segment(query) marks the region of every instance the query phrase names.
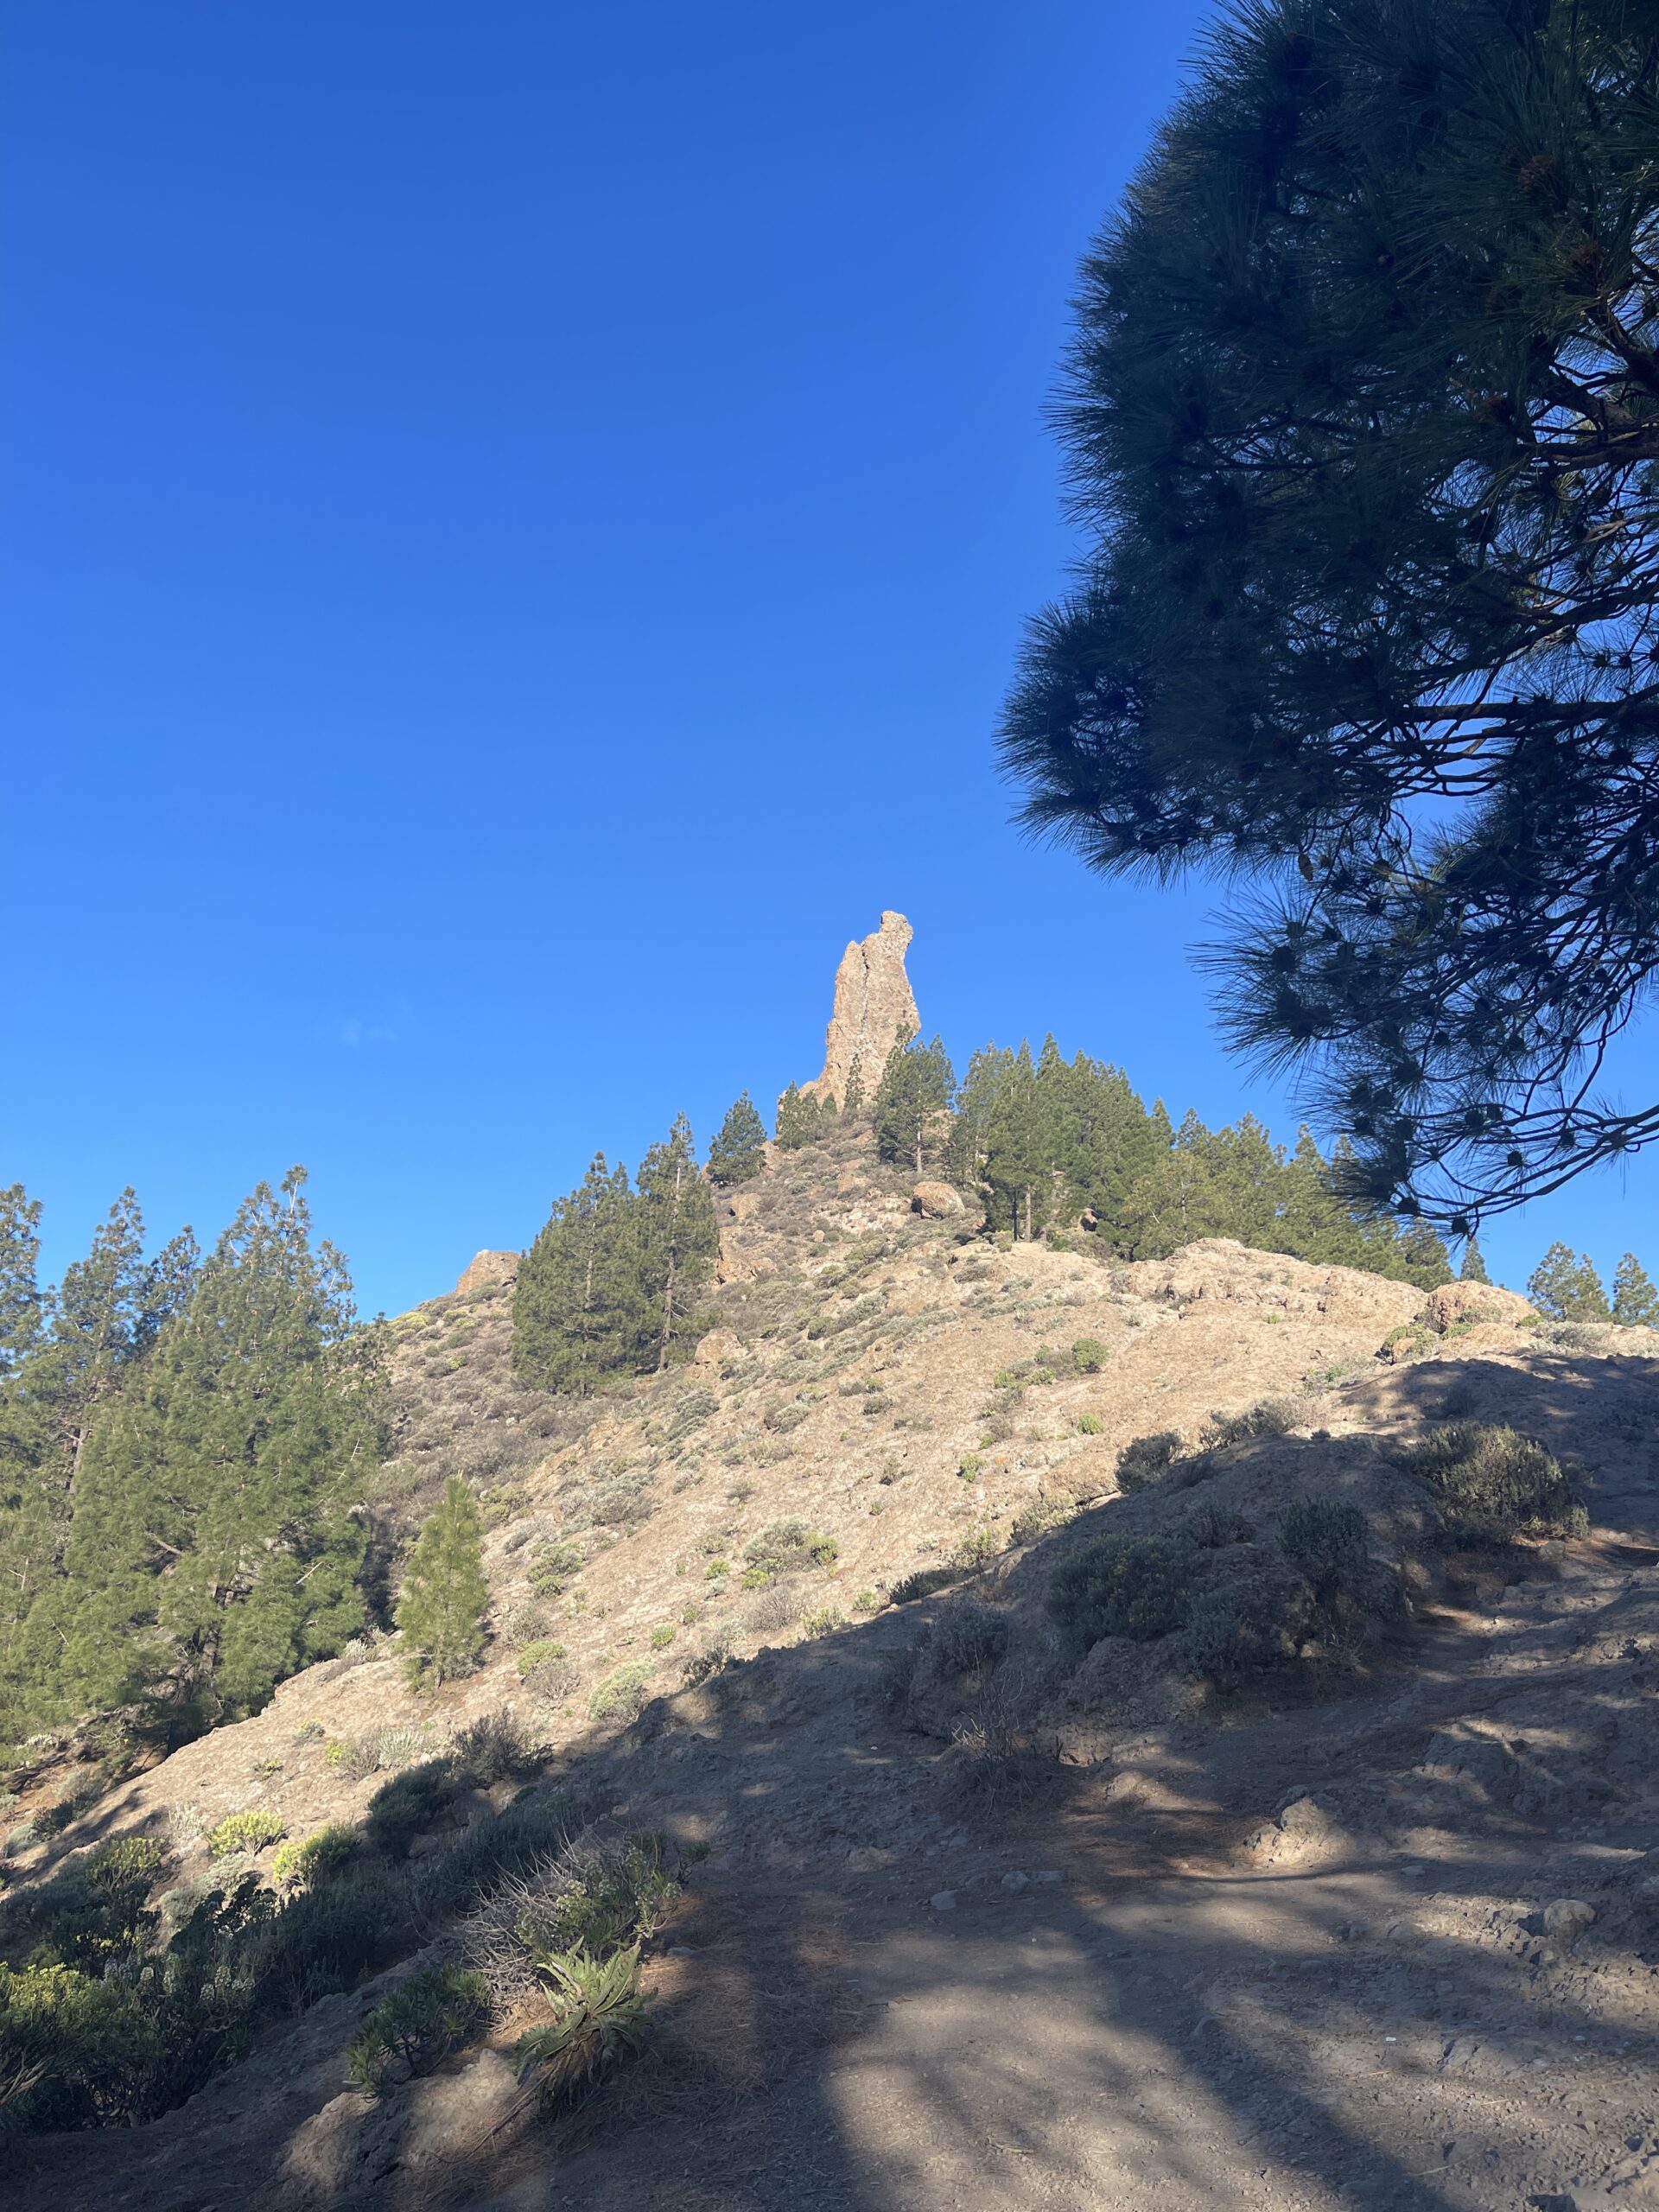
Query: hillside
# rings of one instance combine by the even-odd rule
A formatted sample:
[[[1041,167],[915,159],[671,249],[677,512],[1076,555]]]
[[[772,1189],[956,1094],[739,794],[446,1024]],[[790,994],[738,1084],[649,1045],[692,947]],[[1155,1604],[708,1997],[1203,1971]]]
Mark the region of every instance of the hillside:
[[[484,1496],[493,1636],[479,1673],[418,1697],[381,1641],[293,1675],[257,1717],[200,1738],[55,1825],[33,1817],[67,1778],[45,1770],[13,1811],[7,1955],[22,1956],[48,1883],[111,1837],[155,1837],[169,1918],[270,1868],[272,1852],[209,1861],[205,1840],[227,1815],[265,1810],[289,1839],[368,1820],[398,1933],[385,1971],[297,1986],[251,2054],[147,2127],[14,2139],[8,2154],[15,2205],[216,2205],[232,2171],[257,2205],[633,2204],[652,2190],[688,2206],[1622,2203],[1646,2202],[1659,1880],[1649,1873],[1659,1592],[1652,1450],[1659,1368],[1629,1332],[1545,1329],[1509,1294],[1417,1288],[1211,1241],[1138,1263],[971,1236],[967,1217],[846,1133],[788,1155],[723,1201],[717,1322],[688,1364],[580,1404],[547,1398],[513,1380],[505,1263],[397,1324],[396,1446],[383,1510],[410,1525],[454,1471]],[[459,2059],[380,2099],[344,2083],[345,2046],[410,1961],[490,1952],[487,1861],[518,1868],[658,1830],[683,1891],[645,1948],[654,2029],[643,2058],[569,2110],[542,2116],[503,2060],[536,2000],[497,1974],[494,2015]],[[1357,1506],[1382,1601],[1363,1637],[1305,1612],[1281,1652],[1206,1677],[1187,1649],[1229,1592],[1289,1588],[1273,1531],[1307,1497]],[[1446,1422],[1508,1422],[1548,1447],[1582,1489],[1587,1532],[1452,1549],[1413,1445]],[[1057,1567],[1103,1531],[1175,1544],[1197,1593],[1179,1634],[1069,1641],[1045,1604]],[[370,1805],[478,1721],[508,1711],[533,1745],[401,1806],[397,1834]]]

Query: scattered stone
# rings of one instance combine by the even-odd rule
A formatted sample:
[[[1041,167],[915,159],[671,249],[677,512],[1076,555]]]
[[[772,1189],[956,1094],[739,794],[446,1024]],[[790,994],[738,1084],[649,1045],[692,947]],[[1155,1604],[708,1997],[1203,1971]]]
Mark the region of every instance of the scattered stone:
[[[1001,1877],[1001,1886],[1004,1891],[1012,1894],[1017,1894],[1026,1890],[1030,1885],[1028,1878],[1023,1872],[1011,1871]]]
[[[1546,1906],[1543,1916],[1544,1930],[1552,1943],[1563,1951],[1570,1951],[1585,1931],[1596,1921],[1595,1909],[1584,1900],[1571,1898],[1557,1898]]]
[[[930,1908],[936,1912],[946,1912],[955,1910],[957,1902],[956,1891],[948,1889],[939,1891],[932,1894],[929,1900]]]

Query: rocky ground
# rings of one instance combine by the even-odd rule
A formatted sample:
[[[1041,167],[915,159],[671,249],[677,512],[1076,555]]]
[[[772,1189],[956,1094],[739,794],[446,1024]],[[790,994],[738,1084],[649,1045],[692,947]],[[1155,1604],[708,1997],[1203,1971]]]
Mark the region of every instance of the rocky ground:
[[[499,1634],[482,1674],[419,1701],[378,1646],[295,1678],[258,1718],[188,1745],[13,1861],[28,1884],[99,1836],[140,1827],[166,1838],[184,1875],[225,1813],[270,1805],[294,1835],[360,1813],[384,1777],[363,1756],[391,1732],[393,1762],[510,1702],[549,1744],[547,1782],[609,1807],[608,1822],[710,1847],[649,1960],[658,2024],[645,2058],[572,2114],[540,2117],[512,2079],[510,2021],[446,2071],[378,2101],[343,2086],[341,2051],[382,1985],[329,1999],[148,2129],[13,2145],[7,2187],[16,2207],[406,2206],[780,2208],[1116,2207],[1633,2207],[1659,2202],[1659,2123],[1652,2093],[1659,1919],[1654,1684],[1659,1661],[1659,1364],[1622,1332],[1541,1332],[1516,1300],[1446,1296],[1217,1243],[1126,1268],[1079,1249],[988,1249],[957,1215],[918,1216],[909,1187],[846,1138],[775,1165],[728,1214],[721,1325],[695,1365],[586,1409],[550,1408],[505,1376],[505,1293],[493,1281],[400,1324],[397,1495],[412,1514],[461,1453],[494,1503],[488,1554]],[[1286,1668],[1224,1698],[1115,1637],[1080,1660],[1062,1649],[1041,1604],[1057,1561],[1098,1529],[1158,1534],[1198,1510],[1257,1529],[1306,1495],[1355,1502],[1409,1601],[1363,1659]],[[1400,1449],[1446,1420],[1507,1421],[1570,1465],[1590,1511],[1588,1535],[1459,1561],[1434,1550],[1426,1492]],[[969,1675],[915,1660],[969,1599],[998,1622],[995,1663]],[[745,1551],[791,1518],[836,1546],[757,1591],[742,1587]],[[1122,1446],[1159,1432],[1182,1440],[1164,1475],[1124,1497],[1113,1478]],[[541,1704],[520,1680],[517,1652],[551,1636],[567,1656]],[[592,1720],[595,1691],[645,1671],[614,1719]],[[894,1605],[906,1575],[950,1568],[952,1587]],[[1007,1757],[975,1762],[973,1745],[1003,1726]],[[684,1670],[701,1654],[726,1658],[695,1688]],[[550,1576],[543,1545],[577,1559]]]

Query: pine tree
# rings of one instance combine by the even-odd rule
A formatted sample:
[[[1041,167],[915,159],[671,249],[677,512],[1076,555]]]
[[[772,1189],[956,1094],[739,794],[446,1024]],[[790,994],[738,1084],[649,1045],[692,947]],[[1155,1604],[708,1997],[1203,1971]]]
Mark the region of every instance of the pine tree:
[[[448,1480],[442,1499],[426,1521],[409,1561],[396,1611],[406,1672],[414,1686],[433,1686],[474,1669],[485,1641],[489,1592],[481,1561],[482,1521],[477,1503],[466,1481],[455,1475]]]
[[[718,1233],[711,1192],[698,1171],[691,1128],[683,1115],[676,1117],[667,1141],[651,1148],[641,1163],[637,1179],[638,1248],[640,1256],[642,1288],[652,1317],[652,1341],[639,1361],[639,1368],[668,1366],[671,1344],[693,1332],[691,1319],[696,1295],[709,1280],[718,1249]]]
[[[1465,1243],[1459,1271],[1459,1280],[1482,1285],[1490,1285],[1491,1278],[1478,1242],[1471,1236]]]
[[[746,1090],[728,1110],[711,1145],[709,1160],[709,1172],[712,1180],[723,1185],[734,1185],[750,1179],[762,1170],[766,1135],[764,1122]]]
[[[513,1296],[512,1363],[516,1372],[537,1388],[578,1395],[588,1395],[620,1373],[635,1371],[641,1345],[649,1337],[652,1316],[642,1278],[637,1217],[626,1169],[620,1163],[613,1172],[599,1153],[575,1192],[555,1202],[547,1223],[520,1264]]]
[[[1633,1253],[1626,1252],[1618,1262],[1613,1275],[1612,1321],[1623,1325],[1659,1329],[1659,1294]]]
[[[1611,1317],[1605,1289],[1587,1254],[1575,1257],[1568,1246],[1558,1240],[1550,1246],[1528,1283],[1528,1296],[1550,1319],[1580,1321],[1605,1321]]]
[[[918,1175],[922,1173],[925,1152],[935,1134],[935,1125],[949,1116],[955,1091],[954,1071],[938,1036],[925,1046],[919,1039],[894,1045],[875,1093],[874,1115],[878,1149],[883,1159],[909,1160]]]
[[[35,1346],[40,1332],[43,1300],[37,1280],[41,1201],[28,1198],[23,1185],[18,1183],[0,1191],[0,1382],[13,1373]]]
[[[855,1052],[850,1065],[841,1110],[842,1122],[852,1123],[857,1121],[863,1111],[865,1101],[861,1054]]]
[[[357,1326],[344,1264],[327,1243],[313,1246],[302,1170],[294,1169],[276,1192],[260,1184],[207,1257],[187,1306],[162,1323],[149,1357],[92,1420],[75,1490],[61,1580],[51,1592],[49,1627],[62,1642],[59,1696],[72,1709],[150,1699],[202,1716],[257,1709],[286,1673],[335,1649],[363,1624],[357,1577],[366,1544],[359,1500],[384,1443],[382,1347],[378,1332]]]
[[[792,1151],[819,1141],[826,1133],[826,1119],[833,1120],[833,1102],[821,1102],[817,1095],[791,1084],[779,1098],[777,1109],[776,1141],[781,1150]]]

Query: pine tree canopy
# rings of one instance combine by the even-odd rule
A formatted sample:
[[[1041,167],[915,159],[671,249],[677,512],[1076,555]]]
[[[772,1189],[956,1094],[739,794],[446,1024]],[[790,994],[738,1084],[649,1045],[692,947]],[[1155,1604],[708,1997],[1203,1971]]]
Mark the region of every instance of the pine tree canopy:
[[[1619,1325],[1659,1329],[1659,1293],[1633,1253],[1626,1252],[1618,1263],[1613,1278],[1612,1319]]]
[[[1573,1321],[1605,1321],[1611,1319],[1611,1310],[1604,1287],[1587,1254],[1575,1256],[1566,1243],[1557,1241],[1549,1247],[1528,1283],[1528,1296],[1548,1318]]]
[[[877,1087],[873,1106],[878,1152],[886,1159],[907,1160],[919,1175],[931,1140],[949,1116],[955,1094],[955,1071],[938,1035],[927,1045],[918,1038],[894,1045]]]
[[[513,1294],[513,1366],[527,1382],[552,1391],[586,1396],[625,1376],[658,1370],[695,1338],[700,1326],[697,1303],[718,1253],[718,1231],[710,1184],[699,1172],[690,1127],[681,1116],[664,1142],[648,1150],[633,1185],[623,1165],[610,1171],[602,1154],[596,1155],[578,1190],[555,1202],[549,1220],[521,1263]]]
[[[448,1479],[442,1499],[424,1524],[408,1563],[396,1613],[406,1669],[412,1681],[433,1687],[474,1669],[484,1644],[490,1593],[481,1563],[482,1517],[467,1483],[456,1475]]]
[[[781,1150],[796,1150],[821,1141],[835,1119],[834,1101],[821,1101],[815,1092],[804,1092],[792,1083],[779,1097],[777,1111],[776,1141]]]
[[[1471,1236],[1465,1244],[1459,1269],[1459,1280],[1479,1284],[1490,1285],[1491,1278],[1478,1242]]]
[[[339,1647],[365,1620],[358,1576],[366,1539],[359,1504],[384,1442],[380,1337],[357,1325],[340,1255],[313,1241],[300,1169],[275,1191],[259,1185],[203,1263],[187,1230],[147,1262],[137,1204],[128,1191],[48,1305],[30,1349],[0,1391],[0,1734],[120,1705],[150,1710],[170,1732],[259,1706],[286,1673]]]
[[[759,1173],[764,1163],[766,1134],[764,1122],[746,1090],[728,1110],[709,1148],[709,1175],[718,1183],[731,1185],[747,1180]]]
[[[1077,513],[1096,537],[1083,587],[1034,623],[1004,726],[1004,760],[1028,792],[1024,818],[1103,870],[1173,874],[1206,863],[1245,874],[1253,893],[1219,961],[1235,1041],[1268,1062],[1300,1066],[1328,1123],[1352,1133],[1351,1187],[1369,1203],[1444,1221],[1457,1234],[1659,1134],[1659,1103],[1622,1109],[1596,1090],[1602,1053],[1629,1021],[1659,965],[1659,84],[1652,10],[1630,0],[1260,0],[1212,33],[1195,81],[1084,266],[1062,423]]]

